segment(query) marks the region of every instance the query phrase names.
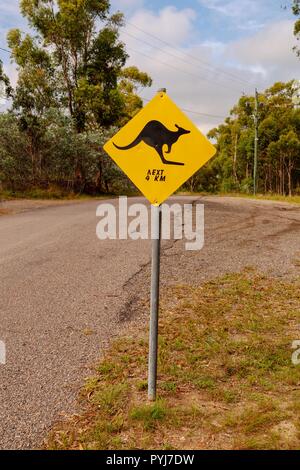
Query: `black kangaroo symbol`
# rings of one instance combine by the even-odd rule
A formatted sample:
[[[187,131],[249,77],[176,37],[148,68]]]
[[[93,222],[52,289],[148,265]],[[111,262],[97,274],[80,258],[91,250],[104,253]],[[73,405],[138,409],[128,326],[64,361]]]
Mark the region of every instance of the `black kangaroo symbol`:
[[[167,154],[171,153],[172,147],[182,135],[190,133],[192,131],[186,130],[175,124],[177,131],[171,131],[164,126],[160,121],[153,120],[148,122],[140,133],[134,141],[130,144],[126,146],[122,147],[119,146],[114,143],[115,147],[120,150],[128,150],[134,147],[143,141],[145,143],[156,150],[161,159],[164,164],[175,165],[179,165],[183,166],[185,164],[179,162],[169,161],[164,158],[163,148],[164,144],[168,146]]]

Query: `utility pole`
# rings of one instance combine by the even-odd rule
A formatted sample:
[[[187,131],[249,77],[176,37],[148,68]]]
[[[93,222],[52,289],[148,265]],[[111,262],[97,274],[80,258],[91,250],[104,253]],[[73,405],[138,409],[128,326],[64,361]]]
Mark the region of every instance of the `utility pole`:
[[[258,105],[259,107],[258,98],[258,92],[256,88],[255,91],[255,108],[253,116],[254,120],[255,132],[254,153],[254,161],[253,182],[253,189],[254,195],[256,195],[257,187],[257,170],[258,150]]]

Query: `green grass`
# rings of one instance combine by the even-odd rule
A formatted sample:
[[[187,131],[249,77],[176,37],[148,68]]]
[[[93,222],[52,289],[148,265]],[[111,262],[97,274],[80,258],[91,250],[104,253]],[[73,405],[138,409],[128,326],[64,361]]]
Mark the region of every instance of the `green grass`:
[[[288,196],[284,196],[270,193],[253,195],[253,194],[248,193],[230,192],[226,193],[218,192],[220,193],[198,192],[200,193],[194,192],[196,193],[185,191],[181,191],[176,194],[184,196],[212,196],[227,197],[246,198],[256,200],[266,200],[284,202],[289,203],[300,204],[300,195]]]
[[[261,200],[267,200],[283,202],[291,203],[300,204],[300,195],[290,196],[284,196],[276,194],[269,194],[271,193],[263,194],[258,194],[254,196],[253,194],[235,193],[224,193],[219,195],[221,196],[240,197]]]
[[[98,391],[96,391],[92,397],[92,402],[96,405],[107,414],[114,416],[122,406],[127,397],[127,391],[128,387],[126,383],[121,383],[117,384],[106,385],[105,387],[101,387]]]
[[[57,186],[53,185],[46,189],[42,189],[37,187],[21,191],[4,190],[0,191],[0,199],[8,200],[19,199],[52,199],[63,200],[105,198],[117,197],[116,193],[92,196],[91,195],[83,194],[65,190]],[[300,195],[296,195],[291,197],[268,193],[266,194],[257,194],[255,197],[253,194],[232,192],[226,193],[191,192],[187,191],[180,191],[176,193],[176,195],[189,196],[218,196],[237,197],[261,200],[268,200],[300,204]],[[135,196],[139,196],[142,194],[133,191],[127,194],[128,197]]]
[[[72,191],[68,191],[61,188],[54,186],[48,188],[50,189],[33,188],[22,191],[4,190],[0,191],[0,200],[28,199],[55,200],[83,200],[113,197],[116,195],[110,194],[92,196],[87,194],[76,193]]]
[[[291,361],[292,341],[299,338],[300,304],[299,290],[300,281],[289,282],[268,278],[249,269],[240,274],[232,274],[208,282],[203,286],[173,286],[163,292],[160,319],[160,327],[158,369],[158,401],[150,404],[147,399],[147,332],[143,329],[135,331],[132,337],[119,338],[112,344],[105,357],[95,369],[95,375],[87,380],[80,394],[81,413],[66,420],[54,428],[47,441],[46,447],[57,449],[214,449],[295,449],[300,447],[300,366],[294,366]]]
[[[130,413],[130,417],[134,420],[141,422],[144,429],[147,430],[154,429],[158,421],[163,421],[169,411],[165,405],[163,401],[159,400],[153,404],[150,404],[135,406],[131,409]]]

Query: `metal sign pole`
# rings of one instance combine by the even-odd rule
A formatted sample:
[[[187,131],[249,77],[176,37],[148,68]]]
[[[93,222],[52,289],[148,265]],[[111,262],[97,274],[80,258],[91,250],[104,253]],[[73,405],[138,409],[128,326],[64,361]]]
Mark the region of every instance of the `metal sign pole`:
[[[161,235],[161,205],[156,206],[152,206],[152,214],[153,216],[152,221],[153,225],[152,254],[151,290],[150,317],[149,348],[148,382],[148,399],[152,401],[156,399],[157,366],[158,344],[158,324],[159,302],[159,290],[160,268],[160,257]]]
[[[148,399],[154,401],[156,398],[158,343],[159,284],[160,264],[161,223],[162,211],[160,205],[172,194],[197,170],[201,168],[217,151],[208,139],[204,137],[194,124],[184,115],[166,94],[166,88],[161,88],[152,100],[129,122],[121,129],[104,145],[104,149],[118,165],[122,164],[122,169],[143,194],[151,202],[152,218],[152,261],[151,300],[148,372]],[[165,153],[173,155],[171,160],[165,158]],[[179,169],[182,170],[174,172],[174,166]],[[140,150],[134,150],[138,145]],[[172,148],[177,148],[174,153]],[[195,154],[195,159],[191,157]]]

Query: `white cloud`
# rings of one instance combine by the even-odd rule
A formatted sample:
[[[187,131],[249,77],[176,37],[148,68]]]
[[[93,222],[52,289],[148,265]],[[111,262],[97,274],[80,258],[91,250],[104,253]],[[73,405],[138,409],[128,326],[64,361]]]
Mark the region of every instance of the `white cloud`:
[[[218,71],[206,66],[205,64],[222,62],[227,47],[225,43],[208,41],[187,47],[191,39],[196,37],[195,25],[196,13],[190,9],[179,10],[174,7],[167,7],[156,13],[144,9],[139,11],[131,17],[122,37],[128,48],[130,55],[130,63],[149,73],[153,79],[153,87],[149,90],[144,90],[141,94],[150,100],[158,88],[165,87],[180,107],[200,113],[225,116],[243,90],[243,85]],[[205,133],[223,119],[221,118],[202,116],[190,112],[190,117]],[[154,38],[159,38],[174,46],[174,49]],[[226,70],[233,73],[237,72],[235,68],[230,67]],[[240,76],[248,77],[248,72],[241,71]],[[146,35],[143,31],[147,32],[153,36]]]
[[[156,13],[144,9],[137,12],[131,17],[124,31],[122,38],[126,45],[130,54],[130,64],[135,64],[142,70],[148,72],[153,79],[153,87],[149,90],[144,90],[141,94],[150,100],[159,88],[166,87],[170,95],[182,107],[204,113],[216,114],[222,101],[222,88],[217,84],[211,86],[211,80],[219,80],[210,69],[201,66],[197,59],[210,62],[213,54],[221,54],[223,43],[206,43],[193,47],[187,48],[183,46],[195,35],[194,22],[196,18],[196,13],[190,9],[179,10],[174,7],[167,7]],[[191,114],[191,118],[206,132],[216,124],[216,119],[209,120],[206,116],[202,118],[197,115]],[[235,102],[223,94],[227,109]],[[174,46],[175,49],[155,39],[155,37],[159,38]],[[212,94],[217,100],[212,103]],[[191,58],[183,53],[191,54]],[[151,36],[147,35],[143,31],[148,32]],[[227,86],[231,85],[227,81]]]
[[[291,13],[290,8],[288,7],[284,9],[284,2],[281,0],[204,0],[198,0],[198,2],[202,7],[212,11],[217,20],[231,24],[235,31],[253,31],[261,29],[271,22],[290,17]]]
[[[230,17],[239,18],[252,16],[258,12],[260,8],[259,3],[262,4],[256,0],[198,0],[201,5],[206,8],[211,9],[217,12]]]
[[[154,81],[153,86],[150,90],[144,90],[141,94],[149,99],[153,97],[158,88],[166,87],[170,95],[180,107],[203,113],[214,115],[226,116],[243,92],[253,94],[256,85],[261,91],[270,86],[276,81],[287,81],[298,77],[299,63],[292,49],[294,41],[293,36],[293,21],[284,21],[272,23],[259,32],[253,32],[247,38],[228,43],[223,43],[219,41],[207,41],[191,46],[183,46],[189,43],[188,39],[194,35],[194,13],[187,13],[187,9],[178,10],[174,9],[162,9],[158,14],[145,10],[139,11],[129,21],[136,26],[174,45],[175,50],[133,28],[128,25],[125,31],[132,33],[137,39],[129,38],[124,33],[123,40],[137,52],[130,51],[130,63],[134,64],[151,75]],[[190,113],[190,118],[205,132],[223,121],[223,118],[208,117]],[[215,71],[210,70],[202,62],[213,64]],[[142,39],[157,47],[161,50],[143,44]],[[172,28],[163,28],[165,24],[173,25]],[[137,51],[144,52],[148,57],[141,55]]]
[[[169,6],[160,10],[157,14],[151,10],[143,9],[138,10],[130,19],[130,23],[137,25],[142,29],[154,35],[175,45],[179,45],[189,40],[193,31],[193,23],[196,18],[196,12],[189,8],[187,8],[180,10],[173,6]]]
[[[111,3],[112,10],[119,10],[126,13],[135,9],[140,8],[144,5],[144,0],[112,0]]]
[[[182,108],[205,114],[226,116],[243,92],[252,93],[256,85],[261,91],[279,80],[287,81],[299,77],[299,62],[292,50],[295,41],[293,37],[293,21],[280,21],[271,23],[258,32],[249,30],[248,37],[227,43],[219,40],[196,42],[199,33],[196,29],[196,12],[189,8],[180,9],[170,6],[155,12],[146,8],[134,9],[120,38],[126,43],[130,55],[129,64],[133,64],[150,74],[153,79],[152,89],[141,90],[141,95],[150,100],[159,88],[166,87],[171,98]],[[192,120],[205,132],[222,122],[222,118],[187,113]],[[232,4],[238,0],[206,0],[205,3],[217,6]],[[16,79],[16,72],[13,65],[8,65],[9,57],[4,67],[14,83]],[[140,0],[114,0],[113,5],[120,3],[131,5]],[[173,48],[143,32],[147,32],[174,46]],[[248,0],[240,0],[239,4],[247,5]],[[207,67],[204,63],[213,65],[215,69]],[[240,15],[245,14],[240,5]],[[239,76],[241,81],[234,78]]]
[[[267,80],[271,81],[282,80],[288,80],[299,77],[299,63],[293,50],[293,47],[296,43],[293,33],[293,21],[282,21],[271,24],[263,30],[251,37],[246,38],[231,44],[227,51],[227,55],[238,63],[240,67],[250,70],[255,68],[263,70]]]

